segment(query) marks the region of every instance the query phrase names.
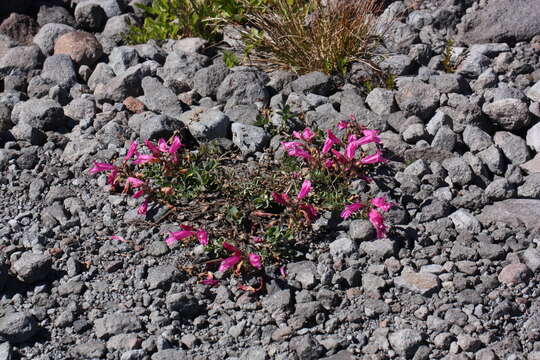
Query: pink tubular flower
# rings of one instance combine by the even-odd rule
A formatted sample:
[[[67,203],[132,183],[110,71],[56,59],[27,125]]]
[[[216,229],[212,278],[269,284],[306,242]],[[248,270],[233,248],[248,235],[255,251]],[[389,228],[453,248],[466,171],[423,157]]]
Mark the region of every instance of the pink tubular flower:
[[[385,236],[386,232],[386,227],[383,222],[383,217],[381,213],[374,209],[371,209],[368,215],[368,218],[371,223],[374,227],[376,231],[376,234],[377,238],[382,238]]]
[[[285,266],[281,266],[279,270],[280,270],[280,274],[284,277],[286,277],[287,273],[286,275],[286,268]]]
[[[374,198],[371,200],[371,204],[383,211],[385,211],[385,212],[390,210],[394,204],[393,203],[389,203],[387,202],[385,197],[377,197],[379,198]]]
[[[128,177],[126,180],[127,184],[134,188],[136,188],[141,186],[145,183],[143,181],[137,178],[133,177]]]
[[[324,166],[328,169],[330,169],[334,167],[335,163],[335,161],[331,159],[326,159],[324,162]]]
[[[200,229],[196,232],[196,236],[200,244],[204,246],[208,245],[208,234],[205,230],[201,229]]]
[[[133,162],[133,164],[138,165],[144,164],[156,161],[158,159],[153,155],[143,154],[139,154]]]
[[[171,154],[172,160],[172,161],[176,163],[177,161],[177,154],[178,150],[184,145],[181,142],[180,138],[177,136],[175,136],[169,148],[169,153]]]
[[[109,174],[107,177],[107,184],[110,185],[114,185],[117,179],[118,175],[118,171],[117,169],[113,169]]]
[[[126,241],[123,237],[115,235],[114,235],[110,237],[112,239],[110,240],[115,240],[124,242]]]
[[[293,135],[295,138],[303,140],[309,143],[312,140],[315,135],[311,129],[307,128],[306,128],[302,131],[303,132],[293,131]]]
[[[227,242],[223,242],[222,246],[227,250],[230,252],[235,253],[233,254],[238,255],[242,254],[242,251],[236,247],[231,244]]]
[[[152,142],[148,140],[145,140],[144,143],[147,148],[155,155],[159,154],[160,151],[158,147]]]
[[[136,199],[141,197],[144,193],[144,190],[139,190],[135,192],[132,196],[132,197]]]
[[[134,142],[132,142],[125,157],[124,156],[124,161],[126,161],[132,158],[133,156],[138,154],[137,152],[137,148],[138,144],[135,140]]]
[[[161,138],[158,141],[158,147],[159,151],[163,153],[167,153],[169,150],[169,148],[165,139]]]
[[[165,240],[168,245],[171,245],[176,242],[184,239],[194,235],[193,231],[186,230],[183,230],[175,232],[170,232],[170,236]]]
[[[308,160],[311,158],[311,154],[302,147],[304,146],[300,143],[295,141],[290,141],[292,142],[282,142],[281,144],[283,147],[287,152],[289,156],[304,158],[304,159]]]
[[[94,162],[94,165],[89,171],[90,174],[94,174],[100,172],[115,170],[116,170],[116,167],[114,165],[106,163],[102,163]]]
[[[262,267],[262,259],[260,255],[254,253],[250,253],[249,255],[248,253],[248,259],[251,265],[256,268],[259,269],[263,268]]]
[[[350,141],[346,147],[344,156],[349,160],[351,160],[355,157],[356,151],[361,144],[360,141],[362,140],[352,140],[354,141]]]
[[[285,193],[280,193],[272,192],[272,196],[274,201],[279,204],[285,206],[287,206],[289,199],[288,195]]]
[[[312,188],[312,184],[310,180],[305,180],[302,185],[300,190],[297,196],[297,199],[300,200],[307,196],[311,190]]]
[[[137,214],[140,215],[146,215],[146,214],[148,210],[148,200],[144,200],[144,202],[138,207]]]
[[[201,283],[206,285],[213,286],[218,284],[220,280],[214,279],[213,274],[209,272],[206,279],[202,280]]]
[[[347,160],[345,156],[338,151],[334,149],[332,149],[332,153],[337,161],[341,163],[347,163]]]
[[[360,145],[364,145],[370,143],[381,143],[381,140],[379,136],[380,131],[376,130],[363,130],[364,137],[360,138],[359,141]]]
[[[331,149],[334,144],[340,144],[341,142],[333,133],[331,130],[327,130],[326,133],[327,133],[327,137],[323,145],[322,153],[327,153]]]
[[[383,163],[388,161],[387,159],[383,158],[382,154],[380,150],[377,150],[374,154],[364,157],[361,161],[362,164],[370,164]]]
[[[341,120],[338,124],[338,126],[337,124],[338,129],[343,130],[347,128],[348,127],[349,127],[350,122],[347,120]]]
[[[318,215],[318,213],[314,206],[310,204],[301,204],[299,207],[304,214],[308,222],[313,222]]]
[[[235,255],[233,256],[232,256],[223,260],[220,264],[218,271],[223,272],[225,272],[226,271],[240,262],[242,258],[240,255]]]
[[[340,216],[345,220],[349,218],[352,214],[356,212],[361,208],[364,206],[361,203],[357,202],[345,206],[344,210],[341,212]]]

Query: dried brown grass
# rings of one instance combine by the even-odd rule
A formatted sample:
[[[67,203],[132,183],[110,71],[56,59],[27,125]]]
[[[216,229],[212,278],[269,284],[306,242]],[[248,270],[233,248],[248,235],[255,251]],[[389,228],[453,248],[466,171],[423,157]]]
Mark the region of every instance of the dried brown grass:
[[[362,61],[369,64],[385,33],[377,19],[382,9],[381,0],[269,0],[261,6],[254,9],[247,14],[248,23],[252,30],[244,33],[251,61],[268,68],[286,68],[301,74],[313,71],[320,71],[331,74],[344,73],[352,61]]]

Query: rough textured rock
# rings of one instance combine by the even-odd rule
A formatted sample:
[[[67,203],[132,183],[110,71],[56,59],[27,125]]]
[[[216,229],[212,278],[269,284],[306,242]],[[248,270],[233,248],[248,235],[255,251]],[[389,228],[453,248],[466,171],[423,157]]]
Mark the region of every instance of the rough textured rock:
[[[509,131],[520,130],[525,128],[529,125],[531,121],[527,105],[523,102],[517,99],[504,99],[485,104],[482,108],[483,112],[488,115],[493,122],[499,125],[504,129]]]
[[[33,39],[34,44],[38,45],[41,50],[45,55],[49,55],[53,52],[55,45],[56,40],[62,35],[69,32],[73,32],[75,29],[69,25],[50,23],[43,26],[35,36]]]
[[[73,61],[79,65],[84,65],[93,66],[98,59],[103,55],[102,47],[93,34],[80,31],[72,31],[58,37],[54,46],[54,54],[65,54],[70,56]]]
[[[4,20],[0,25],[0,33],[4,34],[17,41],[24,44],[27,43],[31,43],[34,36],[39,30],[39,26],[33,18],[29,16],[15,13],[12,13],[9,17]]]
[[[512,226],[519,226],[523,224],[530,229],[538,228],[538,222],[537,220],[540,215],[540,200],[528,199],[510,199],[498,202],[491,205],[486,206],[478,217],[479,220],[484,223],[500,221]]]

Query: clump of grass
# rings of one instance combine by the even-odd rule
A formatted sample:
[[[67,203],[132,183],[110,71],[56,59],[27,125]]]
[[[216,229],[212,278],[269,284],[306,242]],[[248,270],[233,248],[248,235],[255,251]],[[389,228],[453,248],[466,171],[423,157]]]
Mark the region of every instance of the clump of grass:
[[[248,51],[254,49],[250,58],[257,64],[264,64],[271,67],[291,69],[296,72],[301,73],[320,71],[327,73],[344,73],[352,61],[363,61],[369,63],[382,39],[382,31],[377,17],[381,9],[381,3],[377,0],[354,1],[348,0],[325,1],[321,0],[269,0],[248,12],[246,16],[250,30],[244,33]]]

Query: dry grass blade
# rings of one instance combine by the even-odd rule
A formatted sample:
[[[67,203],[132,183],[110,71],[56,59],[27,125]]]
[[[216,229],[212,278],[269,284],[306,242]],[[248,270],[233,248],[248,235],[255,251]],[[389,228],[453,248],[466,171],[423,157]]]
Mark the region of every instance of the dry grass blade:
[[[249,25],[255,30],[245,33],[247,45],[257,50],[251,56],[251,60],[258,65],[291,69],[299,73],[314,71],[322,71],[328,73],[343,73],[352,61],[369,61],[382,40],[378,15],[381,9],[380,0],[335,0],[327,3],[320,0],[269,0],[265,5],[248,14]]]

